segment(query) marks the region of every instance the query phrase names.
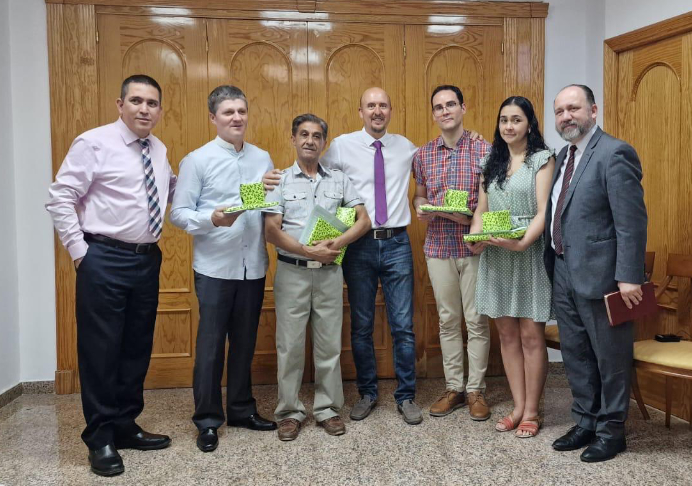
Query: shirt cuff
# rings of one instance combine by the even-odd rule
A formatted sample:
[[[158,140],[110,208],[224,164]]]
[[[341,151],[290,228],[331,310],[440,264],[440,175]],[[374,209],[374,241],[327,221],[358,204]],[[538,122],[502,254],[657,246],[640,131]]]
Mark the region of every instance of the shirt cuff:
[[[68,252],[69,252],[72,259],[74,261],[85,256],[87,252],[88,248],[88,244],[83,240],[82,240],[75,243],[68,248]]]
[[[204,216],[203,216],[199,222],[200,229],[206,230],[207,231],[211,231],[218,227],[214,225],[211,219],[214,211],[210,211]]]

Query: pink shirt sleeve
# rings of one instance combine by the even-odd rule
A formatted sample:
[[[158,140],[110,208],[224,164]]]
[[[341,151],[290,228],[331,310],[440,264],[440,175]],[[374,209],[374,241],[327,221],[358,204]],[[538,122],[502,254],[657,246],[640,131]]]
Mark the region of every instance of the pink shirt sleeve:
[[[170,174],[169,177],[169,187],[168,204],[171,204],[173,199],[177,182],[177,177],[173,171],[168,161],[166,161],[166,165],[168,166],[168,170]]]
[[[45,206],[51,215],[55,228],[62,243],[69,252],[73,260],[81,258],[86,254],[88,246],[84,239],[84,235],[80,227],[76,206],[81,198],[85,195],[91,185],[98,162],[94,149],[85,139],[77,138],[73,143],[56,177],[55,182],[49,187],[49,199]]]

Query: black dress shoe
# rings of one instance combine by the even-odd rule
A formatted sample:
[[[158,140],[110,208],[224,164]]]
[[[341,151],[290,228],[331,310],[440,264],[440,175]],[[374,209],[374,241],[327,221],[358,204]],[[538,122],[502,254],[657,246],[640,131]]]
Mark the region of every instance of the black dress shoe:
[[[238,427],[244,427],[252,430],[263,431],[269,431],[276,430],[277,426],[276,422],[270,421],[263,418],[258,414],[253,414],[248,417],[242,419],[230,420],[227,422],[229,426]]]
[[[586,446],[592,442],[595,437],[595,432],[584,429],[577,425],[573,427],[564,435],[553,442],[552,447],[558,451],[571,451],[579,449]]]
[[[136,434],[130,436],[118,437],[115,440],[115,448],[120,449],[153,450],[167,448],[171,443],[170,436],[150,433],[142,430]]]
[[[205,428],[200,431],[196,442],[198,447],[200,451],[205,452],[212,452],[217,448],[218,444],[218,436],[216,428]]]
[[[601,437],[596,437],[595,441],[582,453],[580,457],[582,461],[590,463],[605,461],[614,458],[617,454],[626,450],[626,442],[625,438],[619,439],[609,439]]]
[[[91,467],[91,471],[100,476],[112,476],[120,474],[124,472],[124,465],[121,457],[113,445],[109,444],[101,448],[89,450],[89,460]]]

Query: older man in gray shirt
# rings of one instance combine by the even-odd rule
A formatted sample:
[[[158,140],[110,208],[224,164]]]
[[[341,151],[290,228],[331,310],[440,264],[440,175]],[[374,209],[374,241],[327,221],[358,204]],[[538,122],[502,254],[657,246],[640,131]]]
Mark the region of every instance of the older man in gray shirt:
[[[342,317],[343,313],[343,279],[341,266],[333,264],[341,249],[361,236],[369,229],[371,224],[364,206],[352,184],[342,172],[321,167],[318,160],[325,146],[328,128],[325,121],[311,114],[295,117],[292,126],[292,142],[296,149],[297,159],[293,166],[283,173],[278,188],[268,195],[267,200],[279,202],[278,214],[268,214],[265,218],[266,239],[277,247],[278,259],[274,288],[277,321],[276,334],[279,402],[274,415],[279,423],[279,439],[284,441],[293,440],[298,436],[301,424],[306,417],[306,410],[298,395],[301,385],[305,361],[305,338],[308,319],[311,324],[315,370],[315,396],[313,412],[317,422],[329,435],[342,435],[346,430],[339,413],[344,401],[340,365]],[[311,213],[317,204],[333,215],[340,206],[356,208],[356,222],[350,229],[335,239],[321,241],[313,246],[302,245],[299,240]]]
[[[262,174],[274,167],[268,153],[244,141],[248,118],[247,99],[241,90],[232,86],[218,86],[208,97],[210,119],[217,129],[217,138],[187,155],[181,163],[178,189],[173,200],[170,218],[171,222],[194,236],[194,257],[195,287],[199,303],[200,319],[197,337],[193,389],[195,404],[193,420],[199,431],[197,446],[204,452],[214,451],[218,443],[217,429],[224,423],[221,387],[227,336],[230,344],[227,360],[227,423],[231,426],[246,427],[255,430],[275,430],[277,424],[259,417],[251,388],[251,368],[263,298],[268,259],[263,232],[262,214],[258,211],[223,213],[224,208],[242,205],[239,190],[241,184],[261,181]]]

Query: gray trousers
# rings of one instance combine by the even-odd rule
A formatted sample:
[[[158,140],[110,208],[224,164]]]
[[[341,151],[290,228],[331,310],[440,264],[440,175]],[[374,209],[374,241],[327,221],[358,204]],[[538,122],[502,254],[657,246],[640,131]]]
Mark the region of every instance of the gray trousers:
[[[553,296],[565,369],[573,396],[572,417],[580,427],[593,431],[600,437],[611,439],[619,439],[624,437],[630,397],[630,377],[632,368],[634,327],[631,321],[614,327],[609,326],[606,308],[603,299],[588,299],[577,295],[574,291],[569,271],[564,260],[556,258],[555,264]]]
[[[299,397],[305,363],[306,328],[309,320],[311,326],[315,372],[315,395],[313,413],[316,420],[320,422],[337,415],[344,403],[340,363],[343,310],[343,283],[342,268],[337,265],[324,266],[318,269],[309,269],[278,261],[274,285],[276,312],[277,377],[278,383],[278,403],[275,413],[276,421],[292,418],[302,422],[306,417],[306,409]]]

